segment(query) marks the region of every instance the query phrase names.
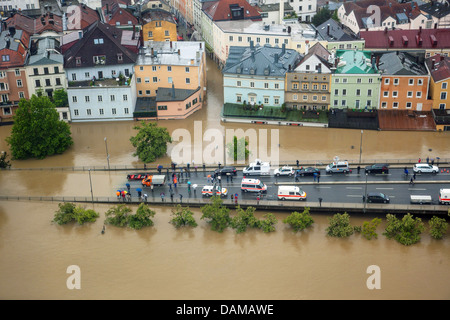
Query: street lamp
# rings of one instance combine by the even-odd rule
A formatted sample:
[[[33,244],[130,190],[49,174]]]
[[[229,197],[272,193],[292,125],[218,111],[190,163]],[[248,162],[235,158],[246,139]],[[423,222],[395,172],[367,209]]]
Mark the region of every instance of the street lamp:
[[[94,202],[93,195],[93,191],[91,177],[91,171],[89,168],[89,177],[90,185],[91,193],[91,197],[92,203]]]
[[[362,148],[363,134],[363,130],[361,130],[361,134],[360,145],[360,153],[359,160],[359,164],[361,164]]]
[[[108,166],[108,170],[110,170],[109,156],[107,142],[107,138],[105,137],[104,139],[105,143],[106,151]]]
[[[364,201],[364,214],[366,211],[367,195],[367,183],[368,173],[364,174],[366,175],[365,188],[364,199],[363,197]]]

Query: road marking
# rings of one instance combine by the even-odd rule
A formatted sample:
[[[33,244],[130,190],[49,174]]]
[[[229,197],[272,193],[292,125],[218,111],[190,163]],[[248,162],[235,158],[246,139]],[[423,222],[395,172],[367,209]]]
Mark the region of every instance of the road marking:
[[[375,188],[378,190],[392,190],[395,188]]]
[[[423,188],[408,188],[408,190],[415,191],[424,191],[428,189]]]
[[[359,189],[359,190],[363,188],[361,187],[346,187],[346,189]]]
[[[315,186],[318,188],[330,188],[332,187],[326,186]]]
[[[361,197],[364,195],[347,195],[347,197]]]

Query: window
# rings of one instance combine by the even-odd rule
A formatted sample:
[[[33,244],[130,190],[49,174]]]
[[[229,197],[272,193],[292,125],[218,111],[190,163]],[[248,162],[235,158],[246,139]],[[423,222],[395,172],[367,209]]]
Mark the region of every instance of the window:
[[[57,74],[59,73],[59,67],[55,66],[54,69],[54,73]]]
[[[25,98],[25,96],[24,92],[19,92],[19,97],[20,99]]]
[[[15,74],[16,76],[20,76],[20,70],[19,69],[15,69]],[[47,70],[47,72],[48,72],[48,71]]]
[[[76,96],[72,96],[72,99],[75,104],[77,101],[77,97]]]
[[[418,79],[417,81],[417,85],[423,85],[423,79]]]
[[[77,116],[79,115],[79,110],[78,109],[74,109],[74,115]]]
[[[266,89],[269,88],[269,85],[266,81],[264,84],[264,88]]]
[[[90,73],[89,72],[85,72],[85,78],[90,78]]]
[[[394,102],[393,104],[393,108],[398,108],[398,102]]]
[[[104,109],[99,109],[99,113],[100,115],[104,115]]]
[[[57,86],[61,85],[61,81],[60,78],[56,78],[55,81]]]
[[[117,58],[118,62],[122,62],[123,60],[123,54],[122,53],[118,53],[117,56]]]
[[[442,100],[446,100],[447,98],[447,93],[445,92],[441,92],[440,99]]]
[[[361,95],[361,90],[360,89],[356,89],[356,95],[359,96]]]
[[[357,78],[357,82],[358,84],[362,83],[362,79],[361,78]]]
[[[412,91],[408,91],[407,93],[407,97],[410,98],[414,97],[413,96],[413,92]]]
[[[369,97],[372,96],[372,89],[368,89],[367,94]]]
[[[49,74],[49,70],[48,67],[44,67],[44,74],[48,75]]]
[[[40,80],[35,80],[35,87],[41,87],[41,85]]]
[[[277,105],[279,104],[279,97],[274,97],[274,104]]]
[[[186,84],[190,84],[190,78],[186,78]]]
[[[389,78],[385,78],[384,83],[384,84],[389,85],[390,81],[390,79]]]
[[[90,117],[91,113],[91,109],[87,109],[86,111],[87,115],[89,115]]]
[[[5,62],[10,61],[10,56],[8,55],[2,55],[2,61]]]
[[[85,102],[89,102],[90,101],[90,97],[89,96],[85,96]]]
[[[172,71],[172,66],[167,66],[167,71],[170,72]]]
[[[417,91],[416,93],[416,97],[419,98],[423,97],[422,96],[422,92],[421,91]]]
[[[341,103],[342,106],[346,106],[346,100],[342,100]]]
[[[296,94],[293,95],[293,100],[297,100],[298,99],[298,95]]]
[[[383,97],[389,97],[389,91],[384,91],[383,93]]]
[[[239,42],[242,42],[242,36],[239,36],[238,39]]]
[[[279,89],[279,84],[277,83],[274,84],[275,89]]]
[[[149,38],[153,37],[153,35],[152,31],[150,31],[149,30],[148,35]]]
[[[146,95],[150,95],[151,94],[151,90],[146,90]]]
[[[445,109],[446,104],[445,103],[441,103],[440,105],[439,103],[439,109],[443,110],[444,109]]]
[[[76,66],[80,66],[81,64],[81,57],[76,57]]]
[[[360,107],[360,100],[355,100],[355,106],[358,110]]]
[[[100,95],[98,95],[98,102],[102,102],[102,96]]]
[[[327,90],[327,85],[326,84],[322,84],[322,90]]]
[[[76,74],[74,73],[72,73],[72,81],[76,81]]]
[[[445,81],[443,84],[442,82],[441,88],[443,89],[447,89],[447,84]]]
[[[99,39],[94,39],[94,44],[103,44],[104,43],[103,38],[97,38]]]
[[[138,90],[138,95],[142,95],[142,90]]]
[[[105,64],[106,62],[106,56],[104,55],[100,55],[98,56],[93,56],[93,60],[94,64],[101,65]]]
[[[409,79],[408,84],[410,85],[414,85],[414,79]]]
[[[19,79],[17,81],[17,87],[22,87],[23,86],[22,81],[23,80]]]
[[[123,95],[123,101],[128,101],[128,97],[125,93],[125,95]]]
[[[236,95],[236,102],[240,103],[241,101],[242,103],[242,96],[240,95]]]
[[[398,85],[399,83],[399,79],[397,78],[395,78],[393,83],[395,84],[393,85]]]
[[[250,87],[254,88],[255,87],[255,83],[254,82],[250,82]]]
[[[110,95],[110,101],[115,101],[115,95]]]
[[[308,88],[308,84],[304,84],[302,85],[303,89],[303,90],[307,90]]]
[[[268,104],[269,102],[269,97],[264,97],[264,104]]]
[[[241,81],[237,81],[237,86],[240,87],[241,85]]]
[[[158,78],[157,77],[153,77],[153,83],[154,83],[158,82]]]
[[[34,75],[39,75],[39,73],[38,68],[34,68],[33,71]]]
[[[392,97],[396,98],[397,96],[398,98],[398,91],[393,91],[392,93]]]
[[[112,114],[115,115],[116,115],[117,111],[116,112],[116,108],[112,108]]]
[[[167,105],[159,105],[158,108],[158,110],[167,110]]]
[[[128,108],[124,108],[124,114],[129,114],[129,109]]]
[[[185,72],[188,73],[190,72],[190,68],[189,67],[185,67]]]
[[[345,96],[346,96],[346,89],[343,89],[342,91],[342,95]]]
[[[157,67],[156,66],[152,66],[152,71],[157,71]]]
[[[141,83],[141,78],[136,78],[136,82],[139,83]]]
[[[170,30],[165,30],[165,36],[170,36],[169,31]]]
[[[46,86],[51,86],[51,82],[50,79],[45,79]]]
[[[412,107],[412,103],[411,102],[407,102],[406,104],[406,108],[411,108]]]
[[[383,108],[387,108],[387,102],[382,102],[381,107]]]

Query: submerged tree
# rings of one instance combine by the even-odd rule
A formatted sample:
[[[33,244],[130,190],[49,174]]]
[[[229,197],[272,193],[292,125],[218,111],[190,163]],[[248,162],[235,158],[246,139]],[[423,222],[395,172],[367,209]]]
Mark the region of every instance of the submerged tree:
[[[252,207],[247,207],[245,210],[240,207],[238,207],[236,216],[233,217],[230,222],[231,227],[236,230],[237,234],[243,232],[247,230],[247,228],[259,228],[260,226],[260,222],[254,215],[256,208]]]
[[[106,218],[104,223],[120,227],[125,227],[128,223],[128,217],[131,210],[130,208],[123,204],[119,204],[111,208],[105,213]]]
[[[383,234],[389,239],[394,239],[400,243],[405,245],[409,245],[414,244],[420,241],[420,234],[425,230],[424,224],[420,218],[415,218],[409,213],[403,217],[400,221],[395,215],[389,214],[387,216],[387,225]]]
[[[260,229],[261,227],[262,231],[266,233],[275,231],[275,226],[278,222],[274,214],[270,213],[268,213],[264,215],[262,220],[259,221]]]
[[[283,222],[291,226],[295,232],[301,231],[311,226],[314,222],[310,214],[310,209],[305,207],[303,212],[292,212],[288,217],[283,220]]]
[[[381,219],[379,218],[375,218],[370,221],[371,222],[367,221],[363,222],[363,224],[361,230],[362,235],[367,239],[370,240],[373,238],[377,238],[378,236],[377,232],[376,234],[376,229],[381,222]]]
[[[329,220],[330,225],[326,229],[327,235],[335,237],[347,237],[353,234],[354,232],[354,227],[350,225],[350,216],[345,212],[344,214],[340,214],[338,213],[332,216]]]
[[[130,228],[136,229],[140,229],[144,227],[146,227],[153,226],[154,222],[150,219],[156,215],[155,211],[151,210],[145,203],[141,203],[138,208],[135,214],[131,215],[128,215],[128,224]]]
[[[65,122],[59,119],[59,115],[50,99],[45,96],[40,97],[33,95],[30,100],[23,99],[19,102],[19,106],[14,117],[14,122],[10,136],[6,138],[6,142],[10,145],[11,152],[14,159],[43,158],[50,155],[62,153],[73,144],[69,125]]]
[[[248,159],[250,152],[248,149],[249,142],[243,137],[239,139],[235,136],[234,135],[233,140],[233,141],[227,144],[227,152],[229,157],[233,158],[234,161],[241,161],[248,160]]]
[[[97,212],[91,209],[86,209],[81,207],[77,207],[72,203],[67,203],[61,204],[60,202],[59,208],[55,213],[54,218],[52,221],[60,225],[61,225],[76,221],[80,226],[86,222],[95,222],[99,215]]]
[[[194,217],[193,216],[193,212],[187,207],[182,207],[179,203],[176,208],[172,210],[172,217],[173,217],[170,222],[172,224],[177,228],[183,227],[186,226],[195,227],[197,226],[197,222],[196,222]]]
[[[0,154],[0,169],[10,168],[11,164],[9,160],[7,160],[7,156],[8,156],[6,151],[2,151]]]
[[[131,144],[136,148],[136,152],[133,155],[138,157],[143,163],[149,163],[153,162],[158,158],[164,156],[167,152],[167,144],[173,141],[172,140],[171,137],[166,128],[158,127],[156,123],[151,122],[147,123],[142,120],[140,126],[135,126],[134,129],[138,131],[137,135],[130,138]]]
[[[430,235],[435,239],[442,239],[446,233],[448,228],[448,224],[444,218],[440,218],[435,216],[433,216],[429,222],[430,230]]]
[[[223,232],[229,225],[231,221],[231,218],[229,213],[229,209],[223,205],[222,199],[218,196],[213,196],[211,199],[211,204],[208,204],[202,207],[201,212],[202,210],[202,215],[201,219],[205,220],[210,224],[213,231]]]

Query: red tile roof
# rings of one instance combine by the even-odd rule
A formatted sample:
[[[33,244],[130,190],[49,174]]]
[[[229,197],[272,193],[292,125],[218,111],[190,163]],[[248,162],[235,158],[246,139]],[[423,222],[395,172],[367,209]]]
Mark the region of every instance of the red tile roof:
[[[78,13],[76,9],[71,12],[67,12],[68,17],[67,30],[80,30],[86,28],[95,22],[101,20],[96,10],[94,10],[84,4],[80,4]],[[77,22],[80,21],[80,23]]]
[[[397,30],[379,31],[360,31],[360,38],[365,40],[365,48],[370,49],[413,49],[417,50],[450,48],[450,29],[437,29],[407,30],[395,29]],[[407,39],[407,43],[403,41]]]
[[[102,13],[104,17],[104,21],[109,24],[114,26],[119,25],[123,26],[126,25],[136,25],[138,22],[137,18],[130,12],[124,8],[121,8],[119,5],[121,2],[117,0],[110,0],[106,1],[102,1]],[[131,20],[131,24],[129,23]]]
[[[436,55],[431,57],[427,59],[426,60],[426,65],[434,81],[437,82],[446,79],[450,78],[450,58],[438,54]]]
[[[47,31],[63,32],[62,17],[57,15],[51,15],[48,13],[38,18],[34,19],[20,13],[16,13],[15,15],[11,17],[6,20],[7,27],[14,27],[18,29],[26,31],[26,32],[31,35],[44,33],[42,32]]]
[[[261,15],[257,9],[258,7],[250,5],[246,0],[217,0],[219,1],[207,2],[204,3],[202,9],[213,21],[218,21],[233,20],[232,17],[230,6],[235,5],[243,8],[244,19],[261,20]]]
[[[30,35],[26,32],[22,30],[17,30],[14,35],[10,35],[9,31],[5,31],[1,32],[0,37],[0,56],[8,56],[9,61],[2,61],[0,64],[0,69],[7,69],[7,68],[23,66],[25,63],[27,58],[28,50],[30,43]],[[9,39],[9,45],[8,43],[6,39]]]

